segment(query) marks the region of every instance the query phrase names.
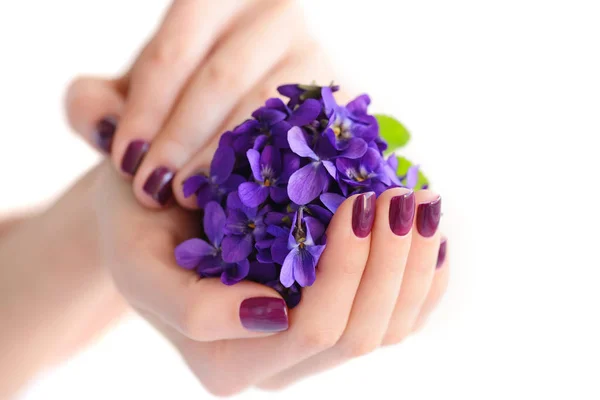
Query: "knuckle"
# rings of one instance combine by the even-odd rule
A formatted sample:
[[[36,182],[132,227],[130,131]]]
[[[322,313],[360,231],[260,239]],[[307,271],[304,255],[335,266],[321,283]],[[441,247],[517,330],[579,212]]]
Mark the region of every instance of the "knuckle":
[[[190,53],[188,48],[184,41],[174,40],[163,40],[157,39],[153,44],[146,49],[146,61],[152,66],[162,68],[174,65],[188,62]]]
[[[360,339],[362,340],[349,341],[341,345],[341,349],[342,353],[345,358],[357,358],[368,354],[374,351],[379,347],[379,343],[374,340],[370,339]]]
[[[317,351],[322,351],[330,348],[336,345],[342,334],[336,331],[332,330],[321,330],[315,329],[303,333],[301,337],[301,346],[310,349]]]
[[[203,71],[207,80],[211,86],[217,87],[221,90],[234,89],[241,87],[242,79],[242,74],[232,68],[231,61],[223,58],[224,57],[216,57],[206,65]]]
[[[411,327],[399,327],[401,328],[396,328],[393,332],[389,332],[386,336],[382,344],[388,346],[391,345],[395,345],[399,344],[407,338],[411,331]]]

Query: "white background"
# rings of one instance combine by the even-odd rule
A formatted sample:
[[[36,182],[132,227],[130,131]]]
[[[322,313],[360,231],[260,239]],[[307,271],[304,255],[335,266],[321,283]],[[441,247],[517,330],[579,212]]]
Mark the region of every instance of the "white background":
[[[275,395],[250,390],[241,399],[286,399],[364,397],[372,399],[515,398],[598,398],[600,275],[598,192],[600,116],[600,12],[595,1],[331,1],[305,1],[312,28],[327,48],[348,83],[373,95],[375,109],[396,115],[411,129],[414,138],[407,153],[420,163],[444,198],[444,229],[449,238],[453,274],[447,298],[423,333],[394,348],[382,350]],[[53,197],[96,161],[98,156],[70,133],[62,111],[62,93],[70,78],[79,73],[112,74],[122,70],[155,25],[166,1],[40,1],[0,1],[0,176],[2,180],[0,210],[23,208]],[[23,399],[188,399],[209,398],[169,346],[140,319],[131,318],[82,355],[33,384]]]

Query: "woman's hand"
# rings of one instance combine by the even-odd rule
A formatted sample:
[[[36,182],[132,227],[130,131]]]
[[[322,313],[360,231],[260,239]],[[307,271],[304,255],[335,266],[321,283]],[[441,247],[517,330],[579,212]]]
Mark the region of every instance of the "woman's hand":
[[[280,297],[273,289],[246,280],[232,287],[223,285],[218,278],[200,278],[193,272],[176,266],[173,254],[174,247],[185,239],[195,236],[198,223],[196,214],[175,207],[158,213],[139,206],[128,186],[107,162],[102,166],[97,187],[99,238],[103,246],[104,262],[110,268],[117,286],[131,304],[175,344],[193,371],[210,391],[217,394],[232,394],[254,385],[269,388],[285,386],[300,378],[369,352],[381,345],[398,343],[423,322],[444,291],[448,276],[448,266],[445,257],[438,258],[441,240],[437,227],[439,219],[439,196],[429,191],[411,192],[405,189],[390,189],[376,200],[374,196],[358,195],[347,199],[336,212],[328,229],[328,245],[320,260],[315,285],[304,288],[302,302],[289,313]]]
[[[173,2],[161,25],[127,73],[121,78],[108,81],[88,78],[76,80],[71,86],[67,100],[70,120],[76,131],[96,146],[111,154],[112,162],[123,176],[133,176],[134,195],[144,206],[157,208],[169,202],[173,192],[179,203],[189,207],[195,207],[194,199],[184,199],[181,182],[207,165],[216,147],[215,136],[243,121],[268,98],[276,95],[276,87],[284,83],[296,82],[307,83],[314,81],[329,84],[334,77],[321,50],[306,33],[302,11],[290,0],[219,0],[179,0]]]

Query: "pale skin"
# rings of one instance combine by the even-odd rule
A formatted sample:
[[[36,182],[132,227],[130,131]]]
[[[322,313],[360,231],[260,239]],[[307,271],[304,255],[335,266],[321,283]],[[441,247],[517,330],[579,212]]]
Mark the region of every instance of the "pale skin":
[[[388,220],[390,199],[408,189],[390,189],[377,199],[375,221],[370,235],[360,239],[351,231],[353,196],[342,204],[328,228],[328,246],[319,264],[316,283],[304,290],[302,303],[289,313],[289,330],[273,334],[250,332],[243,327],[238,314],[241,301],[254,297],[280,297],[273,289],[246,281],[229,288],[214,279],[202,279],[174,264],[173,248],[196,233],[191,212],[172,206],[158,212],[160,206],[141,189],[156,166],[167,166],[177,172],[173,181],[175,201],[193,211],[195,199],[182,197],[182,180],[209,164],[220,133],[242,121],[268,97],[276,96],[275,87],[282,83],[315,81],[326,84],[335,78],[320,48],[305,35],[300,12],[291,2],[260,0],[244,2],[225,0],[218,2],[181,0],[174,2],[157,32],[125,75],[113,80],[81,77],[71,85],[67,99],[68,118],[75,130],[92,143],[95,123],[107,115],[119,117],[110,160],[97,167],[49,211],[0,231],[1,282],[11,282],[12,293],[28,293],[30,278],[9,267],[11,260],[21,260],[19,251],[46,261],[50,250],[45,245],[34,251],[25,244],[47,232],[37,227],[59,223],[73,227],[64,237],[91,238],[90,253],[72,257],[72,247],[59,243],[51,251],[62,254],[60,266],[48,265],[44,283],[58,280],[53,268],[63,268],[70,280],[56,284],[65,294],[72,285],[69,307],[80,307],[80,327],[70,340],[59,339],[52,355],[39,350],[70,324],[51,323],[55,334],[42,336],[27,325],[16,324],[14,334],[2,332],[0,345],[11,349],[25,338],[34,344],[21,372],[15,372],[9,359],[0,359],[0,370],[15,377],[13,386],[0,389],[0,399],[41,368],[69,355],[126,309],[122,297],[173,342],[198,378],[212,394],[229,395],[253,385],[269,389],[284,387],[300,379],[369,352],[382,345],[396,344],[422,326],[444,293],[448,280],[448,259],[436,269],[441,236],[438,230],[432,237],[423,237],[413,228],[405,237],[392,234]],[[3,307],[0,312],[9,316],[17,312],[37,322],[62,314],[64,302],[43,300],[54,292],[19,297],[17,308]],[[132,180],[120,171],[121,159],[130,140],[143,139],[153,144]],[[88,280],[84,273],[96,276],[94,290],[111,301],[92,302],[82,283]],[[416,205],[439,198],[432,190],[415,192]],[[73,204],[88,204],[78,216],[64,211]],[[90,267],[81,271],[75,268],[83,262]],[[36,304],[44,302],[44,317]],[[349,98],[342,92],[337,101]],[[27,265],[40,265],[33,258]],[[92,320],[89,315],[107,316]]]

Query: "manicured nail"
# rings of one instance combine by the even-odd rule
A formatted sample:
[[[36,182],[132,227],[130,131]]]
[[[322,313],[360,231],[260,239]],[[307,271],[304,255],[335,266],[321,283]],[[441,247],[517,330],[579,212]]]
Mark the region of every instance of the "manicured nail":
[[[411,191],[402,195],[396,196],[390,200],[389,217],[389,221],[390,227],[393,233],[398,236],[405,236],[412,228],[415,210],[414,192]]]
[[[357,237],[362,238],[368,236],[371,231],[373,225],[375,213],[376,196],[374,192],[369,192],[359,195],[354,201],[352,217],[352,227],[354,232]]]
[[[106,117],[101,120],[96,124],[95,139],[96,145],[106,153],[110,155],[114,134],[116,130],[117,122],[116,118],[112,117]]]
[[[419,204],[417,210],[417,229],[420,235],[424,237],[430,237],[434,235],[439,225],[441,214],[441,196],[437,199],[428,203]]]
[[[243,326],[250,331],[265,332],[276,332],[283,331],[288,329],[288,321],[287,308],[284,299],[269,297],[257,297],[247,299],[243,301],[240,307],[240,319]]]
[[[441,267],[445,260],[446,256],[447,238],[442,238],[439,249],[438,253],[438,257],[436,265],[436,269]]]
[[[170,199],[173,193],[171,184],[174,174],[172,171],[165,167],[157,167],[148,178],[143,186],[143,190],[161,205],[165,205]]]
[[[141,140],[135,140],[130,143],[124,155],[122,160],[121,169],[126,173],[130,175],[135,175],[136,172],[143,159],[150,147],[149,143]]]

